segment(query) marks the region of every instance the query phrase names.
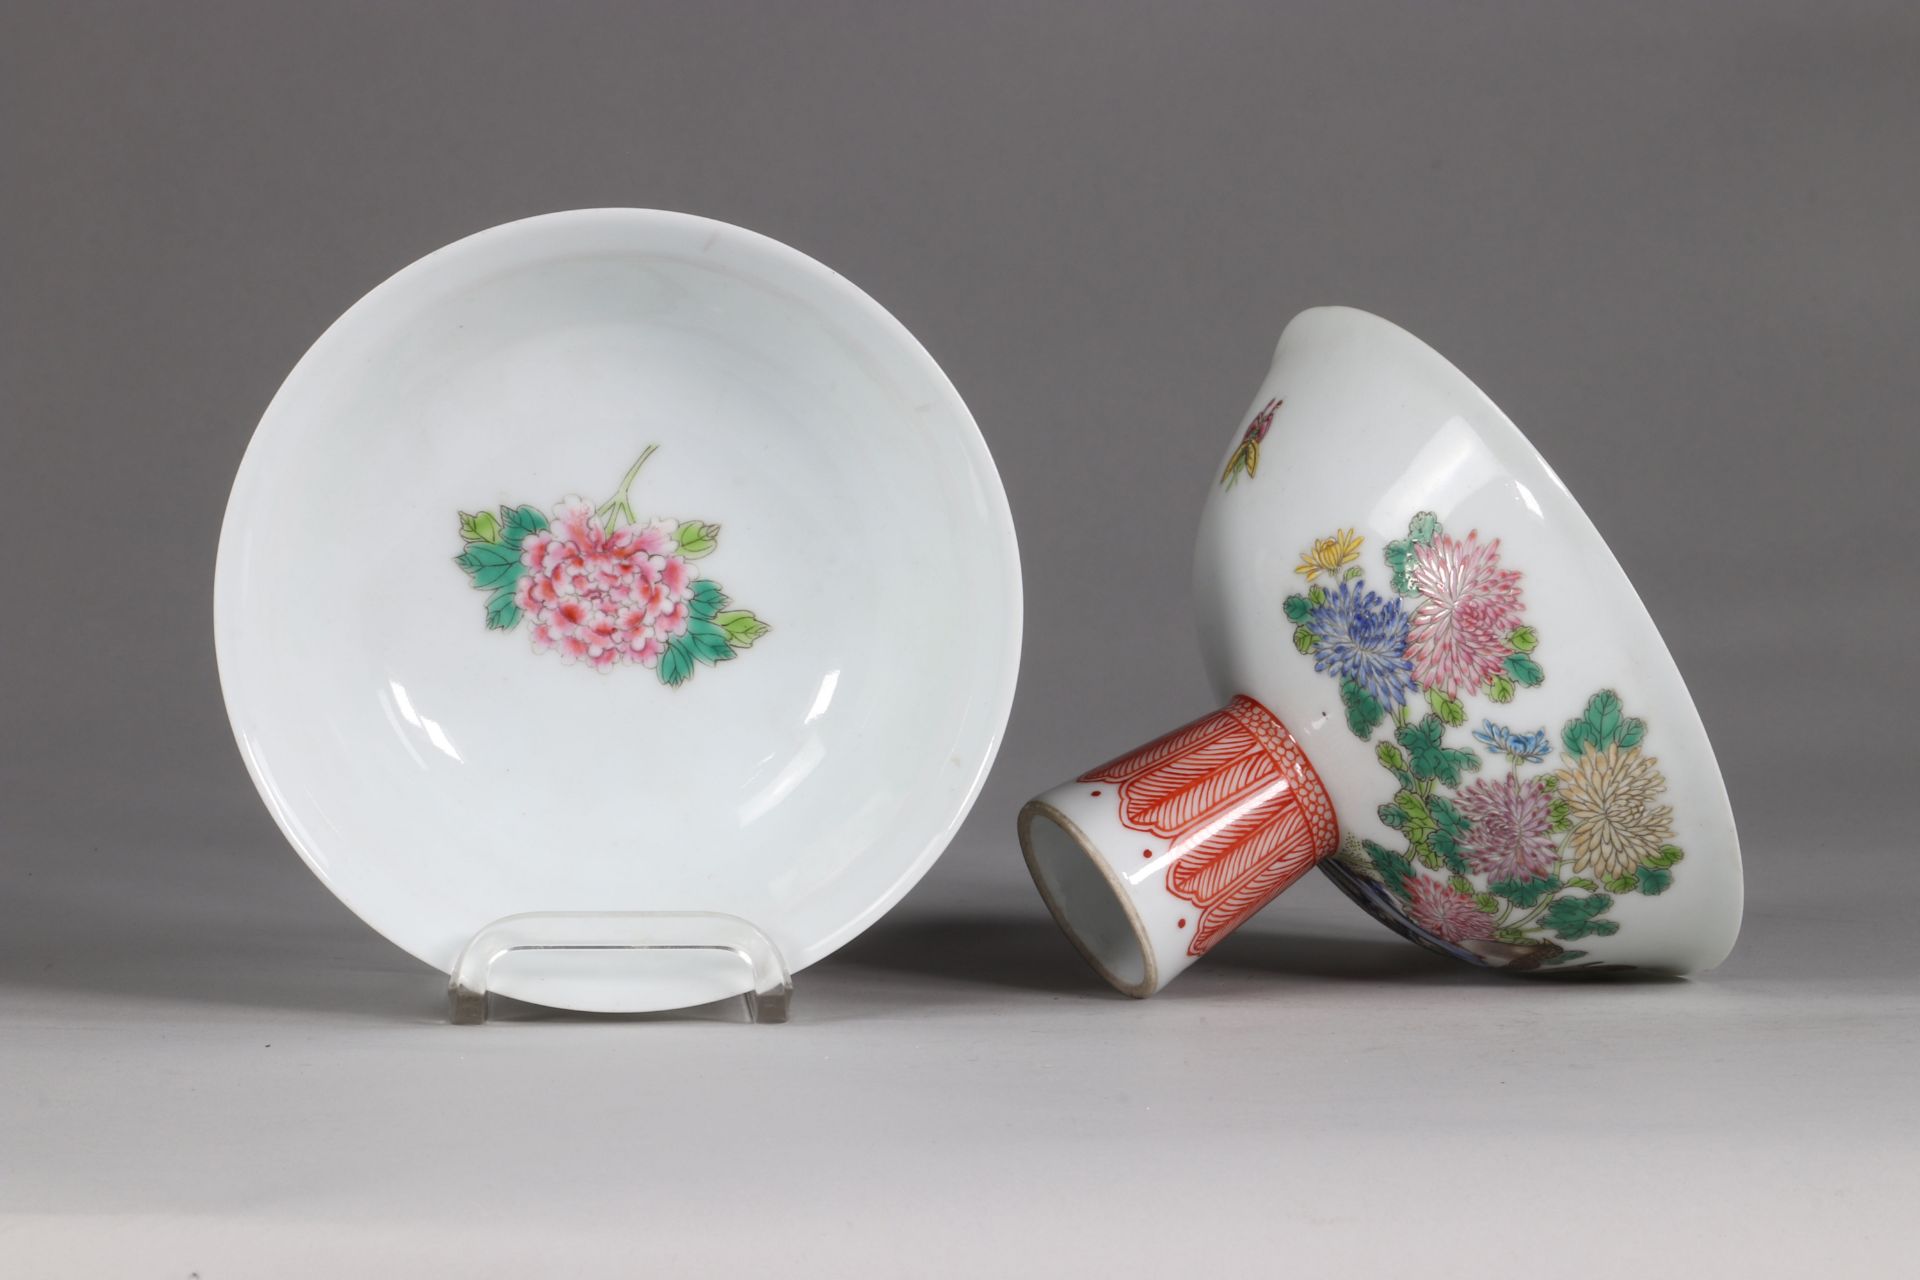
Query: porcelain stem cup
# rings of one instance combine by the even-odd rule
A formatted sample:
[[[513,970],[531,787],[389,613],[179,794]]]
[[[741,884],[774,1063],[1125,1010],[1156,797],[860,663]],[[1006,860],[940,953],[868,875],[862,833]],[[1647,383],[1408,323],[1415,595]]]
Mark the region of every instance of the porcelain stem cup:
[[[1319,865],[1349,897],[1397,933],[1462,962],[1512,973],[1701,972],[1722,962],[1737,938],[1743,892],[1737,834],[1727,792],[1698,710],[1653,620],[1599,531],[1540,453],[1477,385],[1433,348],[1391,322],[1347,307],[1304,311],[1284,329],[1267,374],[1217,457],[1194,548],[1194,622],[1215,696],[1250,695],[1288,722],[1333,799],[1342,824],[1341,848]]]
[[[1097,972],[1124,994],[1142,998],[1155,993],[1336,848],[1340,837],[1330,796],[1292,735],[1268,709],[1252,698],[1236,695],[1226,706],[1032,799],[1019,815],[1019,836],[1027,866],[1056,922]]]
[[[1151,994],[1314,864],[1380,922],[1420,945],[1469,964],[1513,973],[1700,972],[1723,961],[1738,935],[1744,888],[1733,812],[1704,725],[1654,622],[1599,532],[1537,450],[1474,383],[1426,343],[1375,315],[1332,306],[1302,312],[1284,330],[1266,376],[1214,462],[1194,550],[1194,616],[1204,666],[1223,710],[1042,796],[1021,817],[1025,856],[1056,918],[1100,971],[1124,992]]]

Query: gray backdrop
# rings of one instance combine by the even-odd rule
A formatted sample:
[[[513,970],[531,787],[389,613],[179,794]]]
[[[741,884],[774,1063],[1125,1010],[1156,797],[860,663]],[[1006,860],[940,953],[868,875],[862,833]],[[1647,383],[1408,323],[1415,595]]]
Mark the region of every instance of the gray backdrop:
[[[1917,1115],[1902,1057],[1915,1047],[1913,781],[1914,404],[1920,403],[1920,11],[1909,4],[429,4],[8,4],[0,19],[0,509],[6,513],[0,837],[0,1243],[111,1274],[285,1274],[376,1257],[397,1269],[763,1263],[785,1273],[1255,1264],[1263,1256],[1367,1262],[1420,1241],[1437,1274],[1494,1255],[1675,1268],[1750,1247],[1749,1269],[1871,1261],[1912,1240],[1910,1147]],[[445,241],[514,217],[595,204],[680,208],[760,229],[837,267],[915,331],[965,395],[1001,466],[1023,543],[1028,615],[1020,696],[997,768],[963,835],[895,916],[800,981],[795,1025],[761,1032],[703,1017],[623,1025],[536,1018],[473,1034],[439,1027],[439,980],[363,928],[300,866],[253,795],[227,731],[210,644],[211,567],[227,487],[257,416],[304,347],[366,288]],[[1307,884],[1156,1002],[1110,1000],[1049,925],[1018,861],[1011,818],[1027,794],[1209,704],[1185,608],[1189,541],[1216,457],[1292,312],[1325,301],[1375,309],[1435,343],[1503,403],[1584,501],[1661,623],[1720,752],[1745,840],[1751,911],[1733,962],[1696,982],[1548,990],[1455,971]],[[1678,1200],[1711,1156],[1713,1193]],[[1498,1208],[1517,1182],[1537,1208]]]

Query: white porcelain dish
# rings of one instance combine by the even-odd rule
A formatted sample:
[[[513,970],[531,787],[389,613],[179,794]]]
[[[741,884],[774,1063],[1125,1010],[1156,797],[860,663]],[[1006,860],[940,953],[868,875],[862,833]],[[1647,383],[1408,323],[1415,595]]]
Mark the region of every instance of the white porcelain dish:
[[[233,487],[220,544],[214,616],[221,677],[236,738],[258,789],[286,836],[319,877],[367,923],[422,960],[448,971],[470,935],[496,918],[524,911],[702,910],[737,914],[766,930],[798,970],[868,927],[925,873],[967,814],[995,754],[1014,692],[1021,628],[1021,580],[1010,512],[992,459],[962,399],[913,336],[862,291],[801,253],[746,230],[678,213],[612,209],[559,213],[493,228],[428,255],[370,292],[323,335],[290,374],[257,428]],[[498,975],[503,994],[578,1009],[677,1007],[744,991],[745,979],[720,966],[617,970],[576,955]]]

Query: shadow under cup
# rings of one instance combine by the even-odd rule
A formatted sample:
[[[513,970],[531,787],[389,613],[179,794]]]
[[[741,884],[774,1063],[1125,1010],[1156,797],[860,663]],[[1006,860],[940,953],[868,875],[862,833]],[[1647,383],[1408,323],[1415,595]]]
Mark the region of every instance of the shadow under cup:
[[[1332,799],[1297,743],[1282,723],[1255,699],[1238,695],[1227,706],[1042,794],[1022,808],[1018,830],[1027,865],[1054,918],[1095,970],[1119,991],[1139,998],[1153,994],[1339,846]]]

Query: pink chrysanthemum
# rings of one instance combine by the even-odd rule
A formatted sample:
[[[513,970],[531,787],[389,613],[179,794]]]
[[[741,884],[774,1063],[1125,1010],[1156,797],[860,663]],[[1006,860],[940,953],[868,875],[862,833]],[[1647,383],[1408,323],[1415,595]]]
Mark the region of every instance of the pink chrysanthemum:
[[[1444,940],[1454,943],[1491,936],[1494,917],[1479,910],[1472,897],[1437,879],[1416,875],[1407,882],[1410,898],[1407,910],[1409,918],[1422,929]]]
[[[1411,618],[1409,654],[1418,683],[1456,696],[1473,691],[1500,674],[1504,660],[1514,651],[1505,638],[1521,623],[1520,572],[1499,568],[1499,540],[1481,544],[1475,531],[1462,540],[1443,533],[1415,548],[1409,577],[1422,602]]]
[[[556,649],[565,660],[583,662],[602,670],[622,662],[655,667],[666,639],[686,632],[689,599],[696,577],[683,556],[665,553],[673,546],[670,534],[660,526],[608,527],[584,502],[568,502],[556,510],[550,530],[530,533],[521,544],[521,560],[526,569],[516,586],[515,604],[530,617],[532,642],[537,651]]]
[[[1499,780],[1476,780],[1458,793],[1454,804],[1472,824],[1461,848],[1472,869],[1494,881],[1536,879],[1549,874],[1557,858],[1551,831],[1550,798],[1536,780],[1523,780],[1511,773]]]

